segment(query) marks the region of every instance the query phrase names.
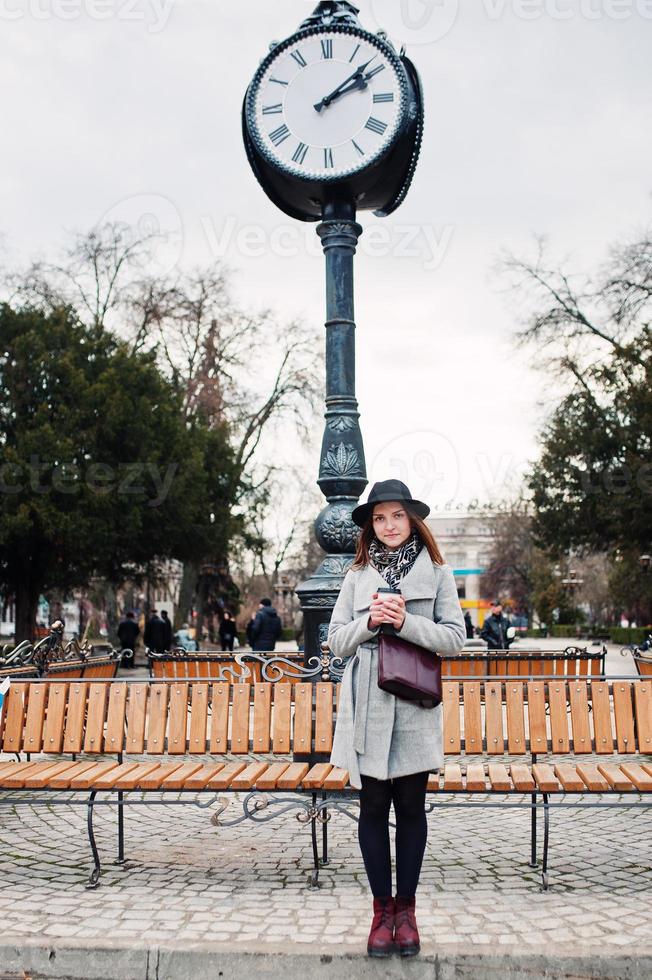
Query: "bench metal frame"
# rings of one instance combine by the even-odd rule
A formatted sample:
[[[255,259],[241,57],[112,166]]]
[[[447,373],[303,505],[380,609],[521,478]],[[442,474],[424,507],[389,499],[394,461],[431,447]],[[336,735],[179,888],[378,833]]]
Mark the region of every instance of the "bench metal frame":
[[[299,822],[310,825],[313,857],[311,887],[318,887],[320,867],[328,863],[328,843],[327,826],[334,812],[339,812],[357,822],[358,792],[350,789],[340,791],[302,788],[291,790],[231,790],[220,790],[101,790],[0,790],[0,805],[85,805],[87,809],[87,831],[94,864],[86,887],[93,888],[99,884],[101,865],[93,828],[93,813],[96,806],[117,806],[118,855],[116,863],[123,864],[125,860],[124,806],[155,804],[163,805],[192,805],[205,809],[218,805],[210,820],[216,826],[231,827],[250,819],[253,823],[264,823],[296,808]],[[590,800],[590,796],[623,795],[621,790],[570,792],[562,789],[554,793],[542,791],[506,793],[502,790],[436,790],[427,793],[426,813],[434,812],[440,806],[467,807],[516,807],[529,809],[531,814],[529,867],[537,868],[537,816],[542,809],[544,818],[541,888],[547,890],[549,883],[548,871],[550,814],[553,809],[626,809],[652,807],[652,794],[640,791],[628,792],[625,801]],[[231,819],[222,818],[230,802],[220,795],[244,791],[243,814]],[[601,678],[584,675],[535,675],[531,680],[544,682],[589,681],[603,682]],[[195,681],[227,681],[232,684],[243,680],[228,666],[223,666],[215,676]],[[305,668],[289,661],[291,671],[299,670],[302,681],[306,672],[314,672],[316,680],[323,680],[324,662],[314,663]],[[264,664],[265,680],[273,681],[286,680],[281,663]],[[527,677],[500,676],[492,675],[486,678],[472,677],[469,682],[526,681]],[[641,678],[628,675],[608,678],[608,682],[624,681],[641,684]],[[530,765],[536,764],[539,755],[550,759],[550,752],[538,753],[529,751]],[[301,760],[311,763],[323,761],[318,753],[301,756]],[[124,752],[98,754],[115,759],[119,765],[123,762]],[[322,825],[322,854],[320,860],[317,832]],[[52,683],[50,678],[30,679],[29,684]],[[180,679],[151,680],[149,684],[174,683]],[[506,754],[489,756],[490,761],[504,762]],[[595,761],[595,753],[583,754],[583,762]],[[85,683],[112,683],[104,679],[88,679]],[[165,796],[173,791],[182,798],[169,800]],[[128,685],[142,683],[136,679],[120,681]],[[145,795],[140,799],[128,799],[131,793]],[[238,657],[263,659],[256,655],[242,654]],[[472,800],[475,793],[490,799]],[[486,763],[487,752],[476,753]],[[76,761],[77,754],[70,752],[70,762]],[[603,755],[602,761],[609,761],[613,756]],[[637,760],[643,753],[639,751],[632,756]],[[518,761],[525,762],[528,756],[522,755]],[[24,753],[28,762],[31,753]],[[577,796],[577,802],[567,802]],[[452,678],[454,684],[462,679]],[[56,753],[63,758],[66,752]]]

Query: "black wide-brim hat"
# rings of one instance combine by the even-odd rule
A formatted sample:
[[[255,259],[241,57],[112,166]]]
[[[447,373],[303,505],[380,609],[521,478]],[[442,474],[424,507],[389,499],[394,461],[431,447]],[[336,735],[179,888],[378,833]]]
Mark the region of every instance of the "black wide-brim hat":
[[[415,513],[421,518],[427,517],[430,512],[429,506],[421,501],[414,499],[408,487],[401,481],[393,479],[375,483],[371,489],[366,503],[358,505],[352,512],[352,519],[356,525],[363,527],[377,503],[393,501],[399,501],[407,505],[411,511]]]

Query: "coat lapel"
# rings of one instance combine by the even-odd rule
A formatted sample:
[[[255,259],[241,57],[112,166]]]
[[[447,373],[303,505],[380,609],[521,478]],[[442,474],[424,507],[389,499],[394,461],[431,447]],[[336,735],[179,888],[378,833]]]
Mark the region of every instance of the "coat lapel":
[[[436,590],[437,578],[430,555],[425,547],[423,547],[409,572],[401,579],[400,587],[404,600],[425,599],[431,599],[435,596]]]

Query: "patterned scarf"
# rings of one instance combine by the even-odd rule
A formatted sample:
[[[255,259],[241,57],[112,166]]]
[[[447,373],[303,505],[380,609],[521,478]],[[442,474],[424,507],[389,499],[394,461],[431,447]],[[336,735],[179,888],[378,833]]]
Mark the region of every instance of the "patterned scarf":
[[[409,539],[398,548],[390,549],[374,537],[369,547],[369,554],[371,563],[380,573],[391,588],[398,588],[400,581],[411,569],[422,548],[422,542],[417,532],[413,531]]]

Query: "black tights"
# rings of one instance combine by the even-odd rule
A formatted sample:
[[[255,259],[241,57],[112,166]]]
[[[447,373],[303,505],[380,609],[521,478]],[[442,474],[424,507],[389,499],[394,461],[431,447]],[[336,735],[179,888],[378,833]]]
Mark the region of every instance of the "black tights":
[[[410,897],[415,895],[420,873],[427,836],[427,824],[425,812],[425,798],[428,776],[427,771],[384,781],[361,775],[360,816],[358,828],[358,837],[365,867],[373,895],[377,898],[392,896],[392,882],[389,825],[390,805],[393,801],[396,822],[396,860],[397,894],[403,897]]]

